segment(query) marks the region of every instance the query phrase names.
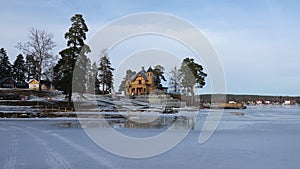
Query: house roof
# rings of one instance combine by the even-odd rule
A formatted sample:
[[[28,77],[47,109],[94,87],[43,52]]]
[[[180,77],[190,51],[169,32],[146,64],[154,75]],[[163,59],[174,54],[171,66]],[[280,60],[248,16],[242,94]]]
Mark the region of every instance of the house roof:
[[[139,74],[141,74],[141,75],[144,79],[144,80],[148,81],[148,79],[146,75],[146,71],[144,69],[134,75],[132,76],[130,80],[133,81],[136,79]]]
[[[144,79],[144,80],[148,81],[148,79],[146,75],[147,72],[153,72],[153,70],[151,66],[150,65],[147,71],[144,70],[144,67],[142,67],[142,70],[134,75],[130,78],[131,82],[132,82],[136,79],[139,74],[141,74],[141,75]],[[153,77],[154,82],[156,82],[157,80],[161,80],[155,76],[154,74]]]
[[[38,84],[38,81],[36,79],[32,79],[28,82],[28,84],[35,83],[33,84]]]
[[[151,66],[150,65],[147,71],[148,72],[153,72],[153,70]]]
[[[0,79],[0,84],[4,83],[6,80],[10,80],[9,79],[14,81],[15,82],[13,78],[11,77],[5,77]]]

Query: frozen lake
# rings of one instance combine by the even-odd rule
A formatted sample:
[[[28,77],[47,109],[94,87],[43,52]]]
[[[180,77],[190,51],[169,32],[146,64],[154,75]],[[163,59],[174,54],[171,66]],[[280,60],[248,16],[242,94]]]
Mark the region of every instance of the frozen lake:
[[[68,128],[56,125],[60,123],[75,121],[75,119],[0,119],[0,168],[9,169],[76,169],[81,169],[85,168],[90,169],[151,169],[155,168],[164,169],[255,169],[277,168],[280,169],[296,169],[300,168],[300,107],[296,106],[268,106],[250,107],[244,110],[225,110],[222,120],[217,130],[211,138],[205,144],[198,144],[198,138],[200,133],[201,125],[207,111],[201,112],[197,123],[195,127],[184,140],[171,150],[155,157],[139,159],[126,158],[114,155],[104,150],[92,141],[81,128]],[[129,136],[144,137],[160,134],[165,129],[147,129],[121,128],[117,131]]]

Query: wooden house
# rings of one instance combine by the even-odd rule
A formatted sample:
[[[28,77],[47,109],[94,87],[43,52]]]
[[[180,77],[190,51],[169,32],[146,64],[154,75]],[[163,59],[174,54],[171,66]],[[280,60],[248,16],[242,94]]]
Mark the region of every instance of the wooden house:
[[[125,94],[128,95],[141,95],[150,94],[151,92],[155,92],[159,90],[162,91],[166,91],[167,89],[166,87],[162,87],[162,86],[159,81],[158,77],[155,76],[154,72],[150,66],[148,70],[146,72],[142,66],[142,70],[137,73],[130,78],[129,77],[126,81],[125,88],[126,89]]]
[[[0,88],[15,88],[16,83],[14,79],[11,77],[3,77],[5,78],[1,78],[0,81]]]
[[[29,89],[32,90],[39,90],[39,81],[36,80],[36,79],[32,79],[28,82],[29,86]]]
[[[44,90],[49,90],[53,89],[53,86],[51,81],[45,80],[41,80],[40,83],[41,85],[41,89]],[[37,79],[33,79],[28,82],[29,86],[29,89],[32,90],[39,90],[39,81],[35,80]]]

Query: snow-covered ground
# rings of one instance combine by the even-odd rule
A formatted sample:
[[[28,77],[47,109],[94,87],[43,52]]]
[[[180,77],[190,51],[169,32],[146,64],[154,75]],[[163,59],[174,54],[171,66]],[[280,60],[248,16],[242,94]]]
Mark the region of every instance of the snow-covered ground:
[[[151,169],[155,168],[176,169],[261,169],[271,168],[286,169],[300,168],[300,107],[296,106],[282,107],[268,107],[249,107],[245,110],[225,110],[222,120],[217,130],[209,140],[203,144],[198,144],[198,139],[207,111],[201,111],[198,117],[197,125],[181,143],[169,151],[160,155],[150,158],[136,159],[126,158],[114,155],[102,149],[92,141],[81,128],[68,128],[55,125],[59,123],[70,122],[75,122],[76,118],[42,119],[0,119],[0,168],[9,169],[36,169],[55,168],[60,169],[73,168],[81,169],[85,168],[90,169],[108,168],[113,169],[117,168],[128,169]],[[165,129],[145,129],[121,128],[117,130],[128,136],[145,137],[152,136],[160,133]]]

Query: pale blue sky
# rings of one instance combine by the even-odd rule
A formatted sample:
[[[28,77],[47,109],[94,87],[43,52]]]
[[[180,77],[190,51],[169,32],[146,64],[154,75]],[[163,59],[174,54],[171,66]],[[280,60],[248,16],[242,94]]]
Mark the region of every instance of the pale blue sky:
[[[268,0],[238,1],[203,1],[199,0],[191,1],[163,1],[159,0],[149,1],[132,0],[108,1],[52,0],[12,0],[1,2],[0,18],[2,22],[0,29],[0,47],[4,47],[7,51],[12,63],[19,51],[13,47],[20,41],[23,42],[27,40],[27,34],[30,27],[34,27],[40,29],[45,29],[54,34],[54,39],[57,44],[54,54],[66,47],[66,42],[63,37],[65,33],[70,26],[70,17],[76,13],[83,14],[90,30],[88,34],[88,38],[92,37],[94,33],[106,24],[123,16],[141,12],[160,12],[172,14],[188,21],[194,25],[205,34],[217,51],[223,64],[227,85],[226,89],[227,93],[278,95],[300,95],[300,78],[299,74],[300,70],[300,26],[299,13],[300,2],[296,0],[276,1]],[[209,92],[209,86],[203,92]]]

